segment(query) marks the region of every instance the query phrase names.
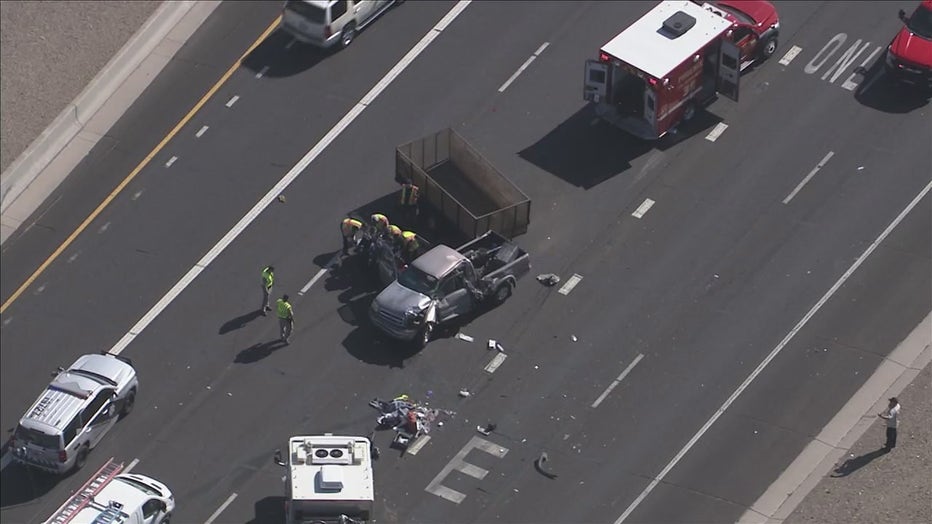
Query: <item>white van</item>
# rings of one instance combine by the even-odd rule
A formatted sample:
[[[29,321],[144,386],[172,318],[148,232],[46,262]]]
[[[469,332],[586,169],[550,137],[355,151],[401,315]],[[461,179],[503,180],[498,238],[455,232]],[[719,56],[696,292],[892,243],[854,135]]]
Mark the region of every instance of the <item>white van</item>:
[[[167,486],[159,481],[145,475],[125,473],[120,475],[124,465],[111,459],[93,476],[47,520],[45,524],[169,524],[176,504],[173,495]]]
[[[284,4],[280,28],[302,42],[324,48],[336,47],[341,48],[350,45],[358,31],[362,29],[395,3],[395,0],[287,0]]]

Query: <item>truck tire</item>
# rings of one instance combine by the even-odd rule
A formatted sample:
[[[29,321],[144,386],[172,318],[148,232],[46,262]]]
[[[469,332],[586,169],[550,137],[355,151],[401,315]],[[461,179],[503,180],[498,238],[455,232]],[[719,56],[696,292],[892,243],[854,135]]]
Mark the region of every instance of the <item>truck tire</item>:
[[[346,48],[351,44],[355,37],[356,32],[356,28],[355,23],[351,22],[346,25],[341,33],[340,40],[340,48]]]
[[[760,55],[762,60],[765,60],[771,57],[776,51],[778,43],[776,36],[770,36],[765,39],[761,44],[761,48]]]
[[[419,332],[415,340],[415,344],[418,349],[423,349],[428,344],[432,337],[435,327],[434,323],[426,322]]]
[[[497,306],[503,303],[512,295],[512,287],[510,283],[506,282],[497,287],[493,297],[493,301]]]
[[[86,445],[81,447],[77,454],[73,469],[73,471],[77,471],[83,468],[87,461],[87,458],[89,454],[89,449]]]

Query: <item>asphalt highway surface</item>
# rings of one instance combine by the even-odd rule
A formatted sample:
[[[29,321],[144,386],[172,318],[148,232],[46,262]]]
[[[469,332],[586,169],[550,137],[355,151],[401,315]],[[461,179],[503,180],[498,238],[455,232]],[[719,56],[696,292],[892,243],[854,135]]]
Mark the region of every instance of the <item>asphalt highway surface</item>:
[[[458,3],[410,1],[391,9],[339,53],[324,53],[272,31],[107,207],[21,293],[18,289],[170,131],[276,19],[280,4],[227,2],[220,6],[131,109],[40,210],[36,225],[4,247],[0,423],[9,432],[58,366],[84,353],[112,350],[133,359],[141,387],[135,410],[102,440],[81,472],[56,480],[10,465],[2,469],[2,521],[42,522],[111,455],[170,485],[178,504],[174,522],[282,522],[285,472],[271,458],[292,434],[371,433],[376,414],[367,401],[402,394],[455,412],[415,456],[389,450],[390,430],[373,436],[384,453],[376,464],[377,522],[723,522],[736,520],[831,419],[888,354],[932,309],[932,241],[928,101],[881,74],[882,50],[899,26],[896,3],[779,2],[781,45],[774,57],[743,74],[740,101],[719,100],[672,136],[647,144],[599,122],[581,97],[583,65],[603,44],[653,6],[650,2],[474,2],[439,24]],[[505,304],[460,326],[472,343],[445,335],[418,352],[378,336],[365,317],[377,287],[348,263],[338,264],[340,220],[350,211],[383,209],[391,217],[398,187],[394,180],[394,147],[446,127],[454,127],[532,199],[531,228],[516,241],[531,254],[532,269]],[[276,318],[259,316],[261,267],[276,266],[275,296],[290,293],[297,323],[290,346],[279,344]],[[486,339],[500,340],[507,358],[490,374]],[[538,273],[557,273],[564,281],[548,288],[533,280]],[[549,477],[533,466],[543,451]],[[497,426],[487,437],[475,429],[490,422]],[[581,277],[571,290],[559,291],[574,274]],[[790,61],[782,58],[794,45],[801,49]]]

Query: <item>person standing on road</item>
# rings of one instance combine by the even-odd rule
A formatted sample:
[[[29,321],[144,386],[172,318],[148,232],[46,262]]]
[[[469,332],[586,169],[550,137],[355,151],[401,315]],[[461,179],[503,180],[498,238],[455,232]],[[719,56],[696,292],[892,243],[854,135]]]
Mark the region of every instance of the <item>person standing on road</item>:
[[[888,451],[892,450],[896,445],[897,436],[898,418],[900,407],[897,397],[891,397],[889,400],[888,408],[884,411],[878,414],[878,416],[886,420],[886,442],[883,448]]]
[[[279,319],[280,327],[280,339],[287,344],[290,342],[290,337],[292,333],[294,322],[292,305],[290,304],[288,295],[284,294],[281,298],[277,300],[277,315]]]
[[[270,296],[274,282],[274,267],[270,265],[262,269],[261,273],[263,297],[261,310],[263,317],[272,309],[270,306]]]
[[[399,204],[403,214],[403,218],[407,221],[409,226],[414,224],[418,215],[418,206],[419,188],[409,179],[404,179],[400,193]]]

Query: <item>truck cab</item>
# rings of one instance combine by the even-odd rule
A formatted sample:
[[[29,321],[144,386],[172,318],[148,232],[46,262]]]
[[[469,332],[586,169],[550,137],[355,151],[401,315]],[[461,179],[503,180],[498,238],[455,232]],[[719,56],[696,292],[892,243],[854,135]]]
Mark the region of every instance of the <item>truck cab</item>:
[[[701,4],[705,9],[716,9],[716,13],[732,22],[733,26],[728,37],[739,47],[742,63],[742,69],[755,62],[765,60],[774,54],[777,48],[779,32],[779,18],[776,10],[770,2],[759,0],[715,0]]]
[[[911,15],[907,16],[905,11],[899,10],[899,18],[905,23],[888,46],[885,56],[885,64],[886,70],[899,80],[922,87],[928,91],[932,91],[932,0],[923,0]]]
[[[441,244],[419,257],[373,300],[369,313],[370,319],[378,329],[395,339],[414,342],[419,348],[428,343],[436,326],[474,312],[486,304],[498,304],[507,300],[518,279],[530,270],[529,255],[515,244],[494,231],[489,231],[456,249]]]

